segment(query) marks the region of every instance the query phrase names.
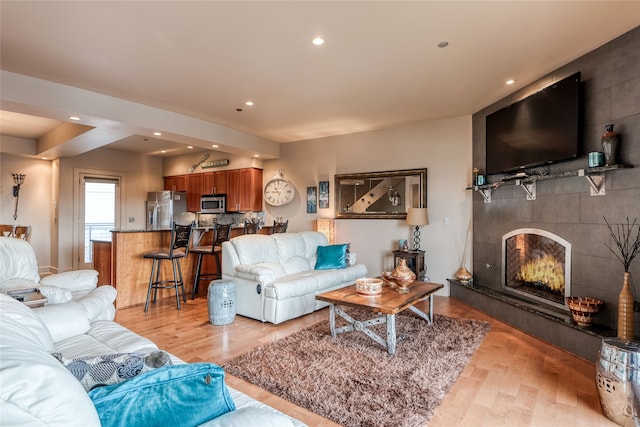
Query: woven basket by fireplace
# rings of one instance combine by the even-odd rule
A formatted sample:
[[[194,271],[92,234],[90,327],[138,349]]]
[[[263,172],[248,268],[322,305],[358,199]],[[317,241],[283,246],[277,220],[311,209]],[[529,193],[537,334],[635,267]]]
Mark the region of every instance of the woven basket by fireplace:
[[[566,297],[566,303],[572,314],[574,321],[580,326],[590,326],[595,315],[599,312],[603,304],[603,301],[594,298],[584,297]]]

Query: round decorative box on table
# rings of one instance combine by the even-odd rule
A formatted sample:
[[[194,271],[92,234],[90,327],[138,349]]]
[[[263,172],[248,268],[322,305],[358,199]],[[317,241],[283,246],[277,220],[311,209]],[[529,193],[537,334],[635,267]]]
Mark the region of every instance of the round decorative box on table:
[[[235,284],[229,280],[213,280],[208,287],[208,310],[210,322],[214,325],[225,325],[233,322],[236,315],[236,297]]]
[[[359,295],[366,296],[376,296],[380,295],[382,291],[383,281],[377,278],[361,278],[356,280],[356,291]]]
[[[614,338],[604,338],[601,344],[596,365],[596,381],[599,398],[604,414],[611,420],[622,426],[640,426],[640,343],[634,341],[630,342]]]

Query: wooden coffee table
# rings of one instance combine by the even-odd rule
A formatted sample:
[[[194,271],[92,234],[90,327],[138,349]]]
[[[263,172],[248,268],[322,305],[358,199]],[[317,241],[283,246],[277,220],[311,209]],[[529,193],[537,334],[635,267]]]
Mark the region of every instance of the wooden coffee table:
[[[395,323],[395,315],[406,309],[410,310],[429,323],[433,323],[433,294],[445,285],[439,284],[415,281],[410,285],[408,293],[401,293],[385,285],[381,294],[374,297],[358,295],[354,285],[317,295],[315,299],[330,303],[330,324],[331,334],[334,338],[338,334],[355,330],[362,332],[386,348],[389,354],[394,354],[397,341]],[[353,318],[341,309],[338,305],[364,308],[376,313],[384,314],[371,319],[361,321]],[[386,340],[367,327],[383,323],[386,323]],[[416,303],[429,299],[429,310],[428,314],[415,307]],[[336,328],[335,320],[336,313],[350,324]]]

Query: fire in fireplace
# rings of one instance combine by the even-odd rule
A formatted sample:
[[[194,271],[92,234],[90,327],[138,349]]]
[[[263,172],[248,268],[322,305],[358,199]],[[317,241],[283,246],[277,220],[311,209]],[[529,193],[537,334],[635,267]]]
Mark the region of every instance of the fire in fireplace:
[[[527,228],[515,230],[504,235],[502,240],[503,254],[503,288],[537,302],[567,309],[564,303],[565,297],[570,295],[571,244],[565,240],[554,234],[540,229]]]

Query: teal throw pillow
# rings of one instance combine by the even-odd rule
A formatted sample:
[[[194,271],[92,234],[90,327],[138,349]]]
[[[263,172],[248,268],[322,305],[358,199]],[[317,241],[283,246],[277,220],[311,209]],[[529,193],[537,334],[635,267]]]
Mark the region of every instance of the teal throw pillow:
[[[350,244],[337,244],[339,245],[319,246],[317,248],[317,259],[315,267],[315,270],[322,270],[346,268],[347,264],[347,257],[346,255]]]
[[[224,370],[215,364],[205,363],[167,366],[150,371],[118,384],[95,388],[89,392],[103,427],[120,426],[132,427],[171,426],[198,426],[225,413],[235,410],[235,405],[224,382]]]

